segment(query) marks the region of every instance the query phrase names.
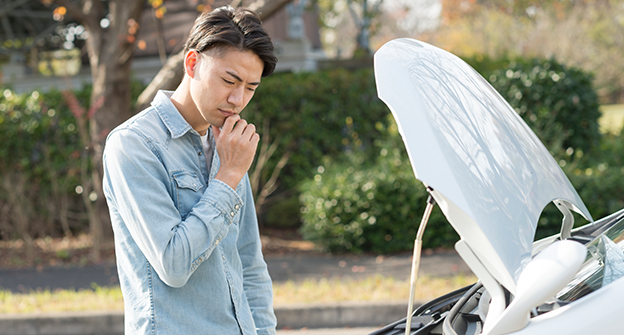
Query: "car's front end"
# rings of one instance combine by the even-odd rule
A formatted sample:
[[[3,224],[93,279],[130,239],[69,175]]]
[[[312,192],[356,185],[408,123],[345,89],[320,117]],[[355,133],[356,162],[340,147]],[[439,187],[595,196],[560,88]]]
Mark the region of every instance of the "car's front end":
[[[455,249],[479,279],[478,283],[435,300],[416,309],[410,320],[396,321],[373,334],[443,334],[447,335],[486,334],[600,334],[615,333],[624,328],[624,318],[617,317],[621,309],[618,302],[624,300],[624,210],[594,222],[584,204],[559,166],[537,137],[502,97],[473,69],[454,55],[422,42],[409,39],[398,39],[385,44],[375,55],[375,73],[379,96],[390,108],[399,127],[416,177],[426,185],[431,195],[460,237]],[[561,234],[533,242],[538,220],[544,207],[551,202],[562,212]],[[589,221],[587,225],[573,230],[574,218],[571,212],[576,212]],[[405,332],[406,325],[411,323],[411,331]]]

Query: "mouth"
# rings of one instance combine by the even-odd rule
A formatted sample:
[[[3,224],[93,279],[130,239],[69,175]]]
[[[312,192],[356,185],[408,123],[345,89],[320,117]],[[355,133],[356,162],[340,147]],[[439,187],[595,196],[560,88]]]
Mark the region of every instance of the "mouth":
[[[218,109],[220,113],[226,117],[228,117],[236,114],[235,112],[228,110]]]

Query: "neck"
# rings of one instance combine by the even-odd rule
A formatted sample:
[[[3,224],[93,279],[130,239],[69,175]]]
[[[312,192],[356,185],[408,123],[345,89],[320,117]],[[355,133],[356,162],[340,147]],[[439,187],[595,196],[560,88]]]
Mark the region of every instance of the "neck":
[[[189,123],[190,126],[202,136],[206,134],[207,130],[211,125],[205,121],[201,115],[190,94],[188,79],[186,75],[182,82],[174,92],[171,97],[171,101],[185,120]]]

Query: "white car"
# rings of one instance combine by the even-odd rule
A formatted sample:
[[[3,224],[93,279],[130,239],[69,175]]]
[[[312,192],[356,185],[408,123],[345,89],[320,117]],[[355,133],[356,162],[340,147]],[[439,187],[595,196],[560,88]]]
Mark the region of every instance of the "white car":
[[[412,314],[410,331],[406,332],[406,318],[393,323],[371,334],[437,334],[454,335],[489,334],[624,334],[624,210],[595,221],[562,170],[538,138],[505,100],[475,71],[458,57],[426,43],[410,39],[397,39],[386,44],[376,52],[374,60],[376,82],[379,96],[388,106],[397,122],[416,177],[426,185],[431,195],[460,237],[455,248],[479,280],[476,284],[445,295],[419,307]],[[552,201],[562,213],[562,233],[534,242],[537,223],[543,208]],[[571,210],[590,221],[587,225],[572,230],[574,219]]]

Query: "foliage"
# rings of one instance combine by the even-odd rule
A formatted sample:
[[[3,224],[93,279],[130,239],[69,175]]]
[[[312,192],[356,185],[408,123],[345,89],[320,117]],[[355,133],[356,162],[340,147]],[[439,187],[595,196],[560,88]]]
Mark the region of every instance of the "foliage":
[[[22,238],[27,242],[38,237],[65,235],[83,231],[87,228],[87,219],[85,203],[91,202],[94,196],[89,178],[92,168],[92,163],[88,154],[90,139],[88,135],[89,121],[103,100],[99,99],[95,106],[90,106],[91,86],[86,86],[80,90],[69,92],[60,92],[55,90],[45,93],[37,91],[19,94],[9,89],[0,89],[0,142],[4,145],[0,146],[0,239],[9,239]],[[141,92],[141,84],[135,80],[132,85],[134,98]]]
[[[559,163],[584,202],[594,219],[598,219],[624,208],[624,166],[624,160],[621,154],[624,149],[624,135],[605,134],[601,139],[599,147],[587,155],[579,150],[574,151],[570,150],[563,154],[564,158],[560,159]],[[549,205],[540,218],[537,234],[537,239],[559,232],[561,224],[561,214],[554,206]],[[582,217],[576,215],[575,220],[577,226],[587,223]]]
[[[412,249],[417,226],[424,209],[427,194],[420,182],[414,179],[403,145],[392,127],[377,126],[381,133],[374,145],[375,154],[360,152],[356,147],[343,158],[328,158],[319,166],[316,175],[303,184],[301,197],[303,226],[301,230],[304,237],[317,243],[332,252],[369,252],[386,253]],[[618,150],[624,149],[622,137],[610,135],[602,138],[598,131],[597,121],[599,114],[596,95],[591,86],[591,77],[578,69],[568,68],[552,60],[492,59],[482,57],[467,60],[483,74],[516,109],[545,143],[576,187],[594,217],[598,218],[624,207],[624,202],[620,195],[624,186],[624,163],[619,159]],[[458,237],[437,208],[432,215],[424,239],[425,247],[451,247]],[[562,216],[554,205],[548,205],[540,218],[537,238],[557,233],[560,229]],[[586,221],[576,218],[577,226]]]
[[[43,236],[59,234],[59,226],[63,226],[63,232],[69,233],[70,226],[81,230],[80,215],[74,215],[84,210],[81,206],[79,197],[74,190],[79,185],[81,145],[78,136],[78,131],[74,117],[67,107],[60,92],[41,93],[37,91],[27,94],[18,94],[6,88],[0,98],[0,140],[3,144],[0,148],[0,175],[3,181],[0,191],[0,206],[5,211],[0,219],[3,234],[18,231],[22,238],[28,238],[23,235]],[[89,88],[77,92],[78,99],[88,102]],[[3,240],[17,236],[2,236]]]
[[[554,57],[569,66],[574,66],[595,74],[596,80],[594,84],[603,103],[616,103],[624,98],[624,80],[621,75],[624,68],[624,63],[621,50],[624,46],[624,39],[617,38],[624,35],[623,7],[620,0],[590,1],[516,1],[492,0],[467,2],[459,0],[446,0],[446,4],[442,9],[440,24],[436,30],[420,35],[418,38],[458,55],[471,56],[482,54],[497,58],[509,55],[527,58],[532,57],[547,58]]]
[[[598,144],[600,138],[598,120],[600,116],[598,98],[592,86],[592,76],[577,68],[565,66],[553,59],[548,60],[538,59],[526,59],[516,58],[509,61],[506,57],[494,60],[486,56],[480,56],[466,60],[477,69],[510,104],[533,130],[547,147],[552,151],[556,151],[561,148],[566,149],[570,147],[588,152]]]
[[[378,154],[371,156],[367,156],[358,151],[348,154],[343,161],[327,161],[318,168],[318,172],[314,177],[303,184],[301,196],[303,225],[301,231],[304,237],[332,252],[358,252],[369,251],[382,254],[409,250],[413,247],[413,243],[420,220],[425,208],[428,195],[421,182],[415,179],[402,142],[394,123],[386,128],[379,122],[376,126],[386,133],[387,139],[377,141]],[[424,238],[424,248],[452,245],[459,238],[438,209],[432,213]]]
[[[372,69],[353,71],[342,69],[315,72],[287,73],[277,73],[263,80],[254,97],[243,113],[243,117],[260,129],[266,121],[269,125],[270,137],[280,144],[269,165],[273,167],[286,152],[293,153],[280,178],[284,188],[293,188],[310,175],[324,156],[337,157],[353,146],[361,146],[366,150],[371,150],[374,139],[379,137],[380,133],[374,125],[378,121],[385,123],[385,117],[389,112],[384,104],[378,99]]]

